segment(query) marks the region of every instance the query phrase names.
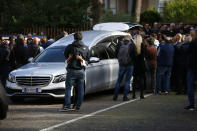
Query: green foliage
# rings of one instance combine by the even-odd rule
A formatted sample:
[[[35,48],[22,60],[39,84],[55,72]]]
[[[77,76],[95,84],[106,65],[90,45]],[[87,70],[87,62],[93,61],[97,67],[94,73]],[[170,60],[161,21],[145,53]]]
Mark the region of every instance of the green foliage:
[[[165,9],[164,10],[164,17],[166,21],[171,22],[171,21],[176,22],[197,22],[197,0],[171,0],[173,1],[169,1],[166,5]]]
[[[111,10],[105,10],[105,15],[101,20],[101,22],[134,22],[135,21],[135,17],[132,16],[121,12],[116,13],[118,14],[113,14]]]
[[[0,5],[0,29],[6,31],[21,31],[26,27],[36,27],[34,26],[43,27],[60,27],[64,26],[75,27],[81,27],[86,23],[89,21],[87,13],[87,9],[90,5],[92,3],[88,0],[57,0],[59,1],[53,0],[3,0]]]
[[[149,23],[153,23],[157,21],[158,22],[162,21],[161,20],[161,16],[160,15],[156,10],[157,9],[147,9],[145,12],[141,13],[140,18],[141,24],[142,22]]]

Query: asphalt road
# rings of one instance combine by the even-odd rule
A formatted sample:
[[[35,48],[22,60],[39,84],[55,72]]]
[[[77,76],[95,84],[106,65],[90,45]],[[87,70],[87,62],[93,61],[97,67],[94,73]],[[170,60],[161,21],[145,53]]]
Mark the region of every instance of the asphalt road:
[[[172,93],[169,95],[152,95],[148,96],[145,100],[132,100],[126,103],[122,103],[122,94],[116,102],[112,101],[112,91],[103,92],[86,96],[82,107],[79,112],[59,112],[63,101],[59,100],[47,99],[27,99],[23,102],[12,104],[9,106],[9,110],[8,115],[6,119],[0,122],[0,131],[36,131],[44,129],[49,129],[57,131],[80,131],[78,130],[87,131],[132,131],[189,131],[197,131],[197,111],[187,111],[183,109],[187,102],[187,97],[184,95],[177,96]]]

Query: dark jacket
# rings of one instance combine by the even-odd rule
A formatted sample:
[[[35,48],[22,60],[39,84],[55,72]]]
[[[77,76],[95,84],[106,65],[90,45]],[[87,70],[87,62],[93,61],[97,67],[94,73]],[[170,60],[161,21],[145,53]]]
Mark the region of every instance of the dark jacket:
[[[28,45],[32,44],[33,40],[32,38],[28,38],[27,41],[27,45],[30,46]]]
[[[146,35],[151,35],[152,33],[151,29],[148,29],[144,28],[144,31]]]
[[[159,32],[159,28],[152,28],[151,32],[154,33],[158,34],[157,33]]]
[[[182,48],[183,43],[182,42],[178,42],[178,43],[174,45],[174,64],[175,68],[178,66],[184,66],[186,62],[185,58],[186,60],[185,56],[186,58],[186,56],[183,51]]]
[[[5,119],[7,114],[8,108],[8,101],[5,90],[4,89],[4,88],[0,82],[0,120],[1,120]]]
[[[166,35],[170,37],[174,37],[176,34],[176,30],[174,29],[175,30],[171,30],[167,31]]]
[[[197,39],[190,42],[192,43],[189,43],[188,52],[188,68],[190,69],[197,70]]]
[[[148,46],[147,45],[146,52],[146,56],[145,54],[146,61],[150,63],[152,66],[153,64],[154,69],[158,68],[157,67],[157,49],[152,45]]]
[[[146,47],[142,42],[141,47],[141,53],[136,56],[134,64],[134,76],[144,76],[145,74],[146,69],[145,68],[145,59],[144,61],[146,52]]]
[[[30,58],[31,57],[35,58],[40,52],[40,46],[36,44],[30,44],[28,47],[28,57]]]
[[[167,37],[168,33],[168,30],[161,30],[161,32],[160,30],[161,34],[166,35]]]
[[[10,51],[9,46],[3,43],[3,44],[0,45],[0,65],[5,65],[9,64]]]
[[[90,55],[89,54],[89,50],[87,46],[86,47],[82,41],[74,41],[74,42],[66,47],[64,54],[65,58],[67,59],[69,58],[69,54],[72,54],[73,56],[72,58],[69,62],[67,66],[67,69],[71,69],[80,70],[85,68],[82,65],[81,67],[81,63],[80,61],[76,59],[76,55],[81,55],[84,60],[88,62],[89,60]]]
[[[173,44],[165,43],[161,43],[158,48],[158,53],[157,62],[158,66],[171,66],[169,67],[173,66],[174,51],[174,46]]]
[[[44,49],[45,49],[56,41],[52,40],[48,40],[47,42],[41,45]]]
[[[128,65],[122,65],[124,66],[133,65],[134,63],[135,58],[137,55],[136,47],[134,43],[133,42],[128,40],[124,40],[124,41],[118,43],[116,47],[115,56],[117,59],[119,51],[121,44],[130,44],[129,48],[130,47],[129,51],[130,53],[130,60],[129,58],[130,62],[129,60]]]
[[[17,44],[13,47],[13,50],[11,51],[10,58],[12,69],[18,68],[19,67],[28,63],[28,50],[27,46],[26,46],[22,44],[21,45]]]
[[[183,54],[182,61],[183,61],[182,64],[184,65],[181,65],[185,68],[189,67],[188,66],[188,60],[189,62],[188,58],[188,54],[189,42],[187,43],[183,43],[181,47],[181,50]]]

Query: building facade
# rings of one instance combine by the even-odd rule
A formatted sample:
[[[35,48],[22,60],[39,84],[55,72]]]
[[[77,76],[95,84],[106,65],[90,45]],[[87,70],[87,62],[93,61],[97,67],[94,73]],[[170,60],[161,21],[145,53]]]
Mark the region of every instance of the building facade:
[[[131,15],[131,14],[136,16],[136,19],[138,23],[140,20],[140,15],[142,11],[143,13],[146,9],[151,8],[156,8],[157,6],[157,0],[103,0],[104,5],[105,9],[111,9],[114,14],[116,14],[118,12],[127,13],[125,14]]]
[[[167,2],[171,0],[157,0],[157,11],[161,14],[163,14],[163,12],[165,5],[166,1]]]

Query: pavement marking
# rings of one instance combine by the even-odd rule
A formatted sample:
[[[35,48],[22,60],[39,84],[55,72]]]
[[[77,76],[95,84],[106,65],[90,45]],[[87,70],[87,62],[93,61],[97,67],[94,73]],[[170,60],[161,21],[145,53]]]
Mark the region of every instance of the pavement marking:
[[[77,121],[83,119],[94,116],[94,115],[107,111],[121,106],[135,101],[140,100],[139,96],[137,99],[132,100],[125,102],[115,105],[112,106],[104,109],[99,110],[95,112],[85,115],[82,116],[74,119],[72,119],[68,121],[66,121],[62,123],[56,125],[43,129],[39,130],[42,131],[50,131],[59,127],[64,126]],[[144,97],[148,97],[152,95],[153,94],[147,94],[149,95],[145,95]]]

